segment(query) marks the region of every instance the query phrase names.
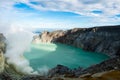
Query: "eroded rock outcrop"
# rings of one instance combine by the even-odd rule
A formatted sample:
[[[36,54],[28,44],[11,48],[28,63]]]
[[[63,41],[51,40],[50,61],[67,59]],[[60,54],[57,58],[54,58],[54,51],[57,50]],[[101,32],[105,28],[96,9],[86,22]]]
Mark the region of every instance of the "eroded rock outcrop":
[[[0,72],[1,74],[4,70],[5,60],[4,55],[6,47],[5,38],[3,35],[3,34],[0,33]]]
[[[85,69],[81,68],[81,67],[74,69],[70,69],[67,67],[62,65],[58,65],[54,68],[50,70],[49,75],[49,77],[56,77],[57,75],[57,77],[61,75],[63,75],[65,77],[79,77],[80,75],[87,74],[91,75],[97,73],[101,73],[106,71],[115,70],[120,70],[120,57],[114,57],[116,58],[112,58],[108,60],[106,60],[98,64],[93,65]]]
[[[4,55],[6,46],[4,37],[1,33],[0,36],[0,69],[1,73],[0,75],[0,79],[5,80],[74,80],[98,80],[102,79],[105,80],[109,78],[115,80],[119,80],[120,78],[119,76],[120,72],[120,35],[120,26],[107,26],[109,27],[104,27],[86,28],[78,28],[65,31],[59,31],[49,32],[45,32],[36,37],[34,37],[34,39],[42,42],[58,42],[60,43],[72,45],[83,49],[86,50],[96,52],[101,52],[106,54],[110,56],[111,58],[108,60],[104,61],[99,64],[97,64],[87,68],[87,69],[78,68],[76,69],[72,69],[72,70],[67,67],[62,65],[58,65],[54,68],[50,70],[48,76],[30,75],[23,75],[16,72],[12,66],[6,64],[4,60]],[[117,76],[111,76],[111,74],[115,74]],[[98,74],[102,74],[103,75],[98,76]],[[103,74],[104,72],[106,74]]]
[[[65,31],[61,31],[60,29],[60,31],[48,32],[44,32],[41,34],[40,34],[38,38],[40,38],[41,42],[57,42],[65,44],[73,45],[73,46],[81,48],[85,50],[90,51],[102,53],[104,53],[111,57],[113,57],[120,56],[120,35],[119,37],[120,33],[120,26],[104,26],[106,27],[102,27],[86,28],[77,28]]]
[[[120,76],[120,70],[111,70],[109,71],[108,71],[97,73],[91,75],[87,74],[89,75],[82,75],[78,78],[81,80],[119,80],[120,78],[119,74]],[[76,80],[77,80],[77,79],[76,78]]]
[[[6,39],[2,33],[0,33],[0,80],[20,80],[21,75],[15,71],[15,70],[12,66],[7,64],[6,60],[4,55],[6,51],[6,45],[7,47],[6,43]]]
[[[1,51],[0,49],[0,72],[1,74],[4,70],[5,59],[3,53],[2,49]]]
[[[42,41],[40,42],[52,42],[56,43],[68,44],[76,47],[81,48],[85,50],[94,52],[103,53],[111,57],[109,60],[104,61],[99,64],[94,65],[85,69],[77,69],[77,70],[72,72],[73,75],[74,73],[74,77],[77,77],[84,74],[85,75],[87,74],[92,75],[98,73],[103,73],[107,71],[108,71],[109,74],[109,71],[114,70],[119,71],[120,69],[120,38],[120,26],[105,26],[101,27],[85,28],[77,28],[65,31],[56,32],[58,31],[50,32],[48,32],[40,34],[39,37],[36,37],[37,40],[38,38]],[[52,76],[57,74],[56,70],[59,70],[60,73],[62,70],[63,69],[58,69],[58,67],[54,67],[56,68],[51,69],[51,72],[53,72]],[[69,73],[69,69],[66,69],[68,73]],[[59,35],[60,32],[63,35]],[[63,73],[64,74],[67,72]],[[64,67],[63,65],[62,67]],[[58,35],[55,35],[56,34]]]
[[[49,77],[57,77],[61,75],[67,76],[71,77],[69,76],[74,76],[74,74],[72,70],[66,66],[62,65],[57,65],[57,66],[49,71],[48,76]]]
[[[57,31],[49,32],[45,31],[41,34],[38,36],[34,36],[34,38],[33,42],[38,42],[38,41],[46,43],[49,42],[57,41],[55,40],[58,39],[60,37],[64,36],[65,32],[61,30],[59,30]]]
[[[114,57],[116,58],[112,58],[104,61],[98,64],[88,67],[88,68],[81,71],[80,74],[76,75],[78,76],[82,74],[91,73],[89,74],[94,74],[100,72],[108,71],[113,70],[120,70],[120,57]]]

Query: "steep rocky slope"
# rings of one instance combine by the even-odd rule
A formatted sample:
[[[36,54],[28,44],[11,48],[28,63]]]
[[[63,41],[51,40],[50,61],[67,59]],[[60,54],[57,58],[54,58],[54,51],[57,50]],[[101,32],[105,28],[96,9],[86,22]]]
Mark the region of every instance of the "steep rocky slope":
[[[38,36],[36,37],[34,37],[34,41],[47,42],[59,43],[71,45],[76,47],[81,48],[85,50],[94,52],[103,53],[111,57],[110,59],[102,62],[102,63],[94,65],[86,69],[77,68],[76,70],[71,70],[65,66],[57,66],[54,68],[50,70],[49,75],[51,77],[61,75],[67,76],[66,75],[70,77],[71,76],[77,77],[84,74],[89,74],[91,75],[96,73],[100,73],[106,71],[116,70],[119,71],[120,69],[120,37],[120,26],[104,26],[102,27],[84,28],[77,28],[65,31],[60,30],[58,31],[48,32],[44,32]]]
[[[62,65],[58,65],[54,68],[50,70],[49,75],[49,77],[60,76],[58,75],[63,75],[67,77],[74,77],[72,76],[77,77],[79,77],[81,75],[90,73],[88,74],[91,75],[97,73],[104,72],[105,71],[116,70],[120,70],[120,57],[114,57],[116,58],[112,58],[108,60],[102,62],[98,64],[93,65],[85,69],[81,68],[81,67],[74,69],[70,69],[67,67]]]
[[[120,35],[119,37],[120,33],[120,26],[104,26],[106,27],[101,27],[85,28],[77,28],[65,31],[60,30],[60,31],[47,32],[43,32],[43,33],[39,35],[40,41],[45,42],[58,42],[60,43],[72,45],[76,47],[82,48],[82,49],[95,52],[104,53],[111,57],[113,57],[120,56]],[[34,38],[37,39],[37,38],[38,37]]]
[[[6,60],[7,60],[4,55],[6,51],[6,45],[7,47],[6,40],[6,39],[2,33],[0,33],[0,80],[49,80],[43,76],[35,75],[29,75],[25,74],[27,75],[20,73],[19,73],[15,70],[13,66],[8,64]]]
[[[6,47],[5,40],[5,36],[4,38],[3,34],[0,33],[0,72],[1,74],[4,70],[5,60],[4,55]]]
[[[2,35],[4,34],[0,33],[0,80],[11,80],[16,79],[16,77],[19,79],[17,76],[19,76],[19,75],[11,66],[6,63],[6,59],[5,59],[4,55],[6,51],[6,38]]]
[[[48,32],[44,32],[38,36],[34,37],[34,40],[32,41],[48,42],[52,42],[56,43],[57,42],[65,44],[67,44],[81,48],[85,50],[96,52],[98,52],[106,54],[111,57],[109,60],[104,61],[99,64],[97,64],[87,68],[88,69],[84,69],[80,67],[75,69],[70,69],[67,67],[63,65],[58,65],[54,68],[49,71],[48,76],[30,75],[26,75],[18,73],[15,70],[12,66],[6,63],[6,60],[4,56],[6,49],[5,36],[4,38],[3,34],[0,34],[0,80],[110,80],[120,80],[120,76],[119,78],[120,72],[120,33],[120,26],[108,26],[104,27],[85,28],[77,28],[65,31],[60,30],[58,31]]]

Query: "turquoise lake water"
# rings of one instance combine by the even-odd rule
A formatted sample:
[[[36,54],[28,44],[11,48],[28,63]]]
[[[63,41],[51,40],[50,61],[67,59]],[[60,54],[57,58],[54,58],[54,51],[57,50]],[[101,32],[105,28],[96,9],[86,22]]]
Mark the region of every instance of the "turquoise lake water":
[[[79,48],[78,48],[71,46],[60,44],[45,43],[41,43],[39,44],[31,44],[31,51],[26,52],[28,51],[26,51],[24,54],[25,58],[27,58],[30,62],[30,66],[35,70],[36,70],[45,66],[49,68],[53,68],[54,67],[58,64],[61,64],[69,67],[70,68],[76,68],[80,66],[84,68],[88,67],[94,64],[99,63],[109,58],[109,57],[103,54],[90,52],[85,51]]]

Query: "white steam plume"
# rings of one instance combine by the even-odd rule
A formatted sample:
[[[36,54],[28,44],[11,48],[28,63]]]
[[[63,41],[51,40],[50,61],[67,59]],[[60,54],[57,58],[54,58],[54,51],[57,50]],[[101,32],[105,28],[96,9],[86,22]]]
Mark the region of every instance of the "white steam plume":
[[[43,66],[39,68],[38,67],[38,72],[40,75],[44,75],[44,76],[48,74],[50,68],[47,66]]]
[[[5,54],[5,56],[7,59],[7,63],[12,65],[16,70],[17,71],[21,73],[28,74],[32,74],[43,75],[47,75],[47,74],[49,70],[50,69],[46,66],[41,67],[37,70],[39,71],[34,71],[32,67],[31,68],[28,60],[24,58],[23,53],[24,55],[24,51],[29,50],[30,50],[30,45],[33,38],[33,34],[34,35],[31,31],[31,30],[29,31],[22,28],[16,26],[14,27],[10,25],[9,27],[6,27],[6,25],[0,25],[0,33],[3,33],[7,40],[7,50]]]
[[[7,38],[7,51],[5,55],[6,59],[7,57],[7,62],[8,64],[12,64],[17,71],[25,74],[37,74],[37,72],[33,72],[35,71],[29,66],[29,61],[24,58],[23,54],[26,49],[28,49],[31,42],[33,38],[33,34],[31,32],[27,31],[26,31],[21,28],[15,27],[17,28],[13,27],[10,27],[12,28],[9,28],[8,32],[7,32],[5,37]]]

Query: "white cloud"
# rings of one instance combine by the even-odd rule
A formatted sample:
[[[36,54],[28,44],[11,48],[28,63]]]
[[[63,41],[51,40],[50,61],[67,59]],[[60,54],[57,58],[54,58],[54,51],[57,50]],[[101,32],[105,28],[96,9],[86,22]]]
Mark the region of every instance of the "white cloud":
[[[24,3],[36,9],[41,10],[46,10],[61,11],[66,11],[80,14],[90,16],[96,16],[92,14],[95,14],[90,11],[96,10],[100,10],[103,11],[104,14],[100,15],[102,16],[106,15],[111,16],[118,14],[120,14],[120,0],[2,0],[4,1],[0,1],[0,6],[1,4],[0,8],[1,7],[13,8],[13,6],[16,2],[20,3],[18,2]],[[29,2],[33,2],[38,4],[33,4]]]
[[[86,16],[90,16],[98,18],[97,19],[102,17],[104,19],[103,21],[107,20],[106,19],[107,17],[108,22],[111,20],[115,21],[119,21],[119,19],[113,20],[114,19],[114,15],[115,16],[118,14],[120,14],[120,0],[29,0],[29,1],[27,0],[26,2],[24,1],[20,1],[23,2],[24,2],[28,5],[38,10],[42,10],[57,11],[61,11],[70,12]],[[100,14],[98,14],[91,12],[95,10],[100,10],[103,12]],[[33,4],[29,2],[34,2],[38,4]],[[110,17],[112,18],[109,18]]]
[[[39,3],[40,4],[36,4],[38,5],[28,3],[28,5],[29,5],[34,8],[42,10],[47,10],[62,11],[66,11],[76,13],[83,15],[90,16],[96,16],[92,14],[95,14],[90,11],[97,10],[102,10],[103,12],[104,13],[99,16],[105,16],[103,15],[108,16],[113,16],[117,14],[120,14],[120,5],[119,7],[120,3],[120,0],[97,0],[99,1],[95,0],[51,0],[53,1],[49,0],[44,1],[46,0],[29,0],[31,1],[35,1]]]
[[[8,21],[13,21],[15,22],[18,20],[15,18],[20,17],[22,17],[32,15],[34,14],[30,13],[26,13],[28,14],[23,13],[16,9],[13,5],[15,5],[17,3],[24,3],[29,6],[37,10],[41,10],[54,11],[59,11],[70,12],[75,13],[80,15],[93,17],[93,21],[95,21],[108,22],[112,21],[115,22],[120,22],[120,20],[117,16],[116,18],[115,15],[120,14],[120,0],[1,0],[0,3],[0,8],[1,14],[0,12],[1,19],[0,21],[4,21],[4,16],[3,18],[4,14],[6,17],[15,16],[12,20],[11,19],[11,18],[6,21],[10,22]],[[91,12],[95,10],[99,10],[103,12],[100,14],[92,13],[94,12]],[[33,2],[37,4],[33,4],[30,2]],[[7,14],[8,13],[10,14]]]

